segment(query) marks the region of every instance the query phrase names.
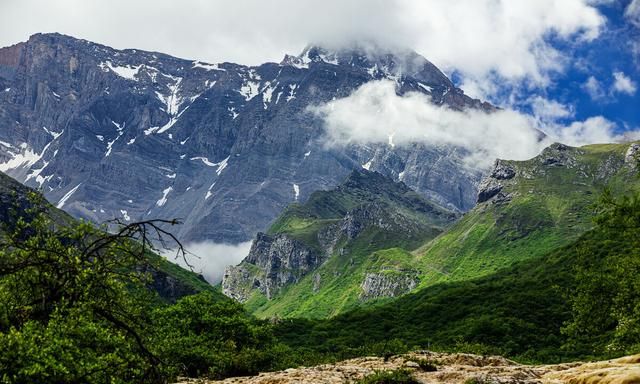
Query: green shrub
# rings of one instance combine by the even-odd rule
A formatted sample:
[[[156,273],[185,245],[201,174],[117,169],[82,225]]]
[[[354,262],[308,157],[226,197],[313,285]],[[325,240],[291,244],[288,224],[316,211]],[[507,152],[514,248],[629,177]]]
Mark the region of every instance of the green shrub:
[[[423,371],[428,372],[434,372],[438,370],[437,366],[439,365],[434,361],[429,359],[414,359],[416,360],[411,360],[418,364],[419,368]]]
[[[164,361],[172,367],[173,373],[193,377],[206,376],[218,378],[236,375],[246,375],[273,368],[278,360],[286,351],[276,345],[271,332],[271,327],[267,322],[257,320],[246,313],[240,304],[226,300],[222,302],[210,293],[204,292],[199,294],[185,297],[173,305],[157,309],[154,313],[154,328],[156,345]]]
[[[369,375],[358,381],[358,384],[419,384],[419,382],[414,379],[410,371],[406,369],[398,369],[396,370],[378,371],[370,375]]]

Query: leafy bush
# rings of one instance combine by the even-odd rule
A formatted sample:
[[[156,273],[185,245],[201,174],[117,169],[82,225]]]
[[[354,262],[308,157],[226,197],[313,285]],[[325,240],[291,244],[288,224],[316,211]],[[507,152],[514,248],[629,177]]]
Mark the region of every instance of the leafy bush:
[[[153,352],[146,334],[150,311],[157,299],[145,288],[149,277],[139,269],[146,262],[145,253],[148,239],[137,236],[154,226],[151,221],[148,229],[144,224],[131,224],[114,233],[106,233],[85,222],[67,224],[68,217],[53,221],[47,204],[35,193],[30,198],[31,206],[0,233],[0,369],[2,382],[154,382],[163,380],[161,362]]]
[[[275,344],[270,325],[263,321],[259,321],[247,314],[240,304],[226,300],[220,301],[210,293],[204,292],[199,294],[182,298],[174,305],[157,309],[153,315],[155,343],[164,361],[174,369],[172,373],[194,377],[206,376],[217,378],[229,376],[254,374],[262,370],[271,370],[289,349]]]
[[[38,382],[127,383],[164,383],[179,375],[220,377],[255,373],[259,371],[285,367],[296,362],[289,348],[275,342],[270,325],[247,314],[241,306],[210,291],[182,299],[173,305],[168,305],[149,289],[150,277],[147,271],[153,270],[158,257],[150,258],[149,251],[152,247],[149,236],[174,238],[158,224],[174,224],[169,221],[150,221],[126,224],[109,233],[86,222],[76,222],[54,210],[39,195],[32,193],[27,206],[15,210],[15,216],[0,232],[0,383]]]
[[[607,190],[595,207],[600,212],[595,221],[600,224],[595,237],[576,246],[577,262],[574,268],[576,285],[569,295],[572,311],[571,320],[567,322],[564,331],[569,337],[568,348],[586,348],[592,353],[598,355],[615,355],[636,353],[640,352],[640,277],[640,192],[615,199]]]
[[[404,369],[396,369],[398,370],[379,371],[367,376],[362,379],[358,381],[358,384],[420,384],[413,377],[410,370]]]

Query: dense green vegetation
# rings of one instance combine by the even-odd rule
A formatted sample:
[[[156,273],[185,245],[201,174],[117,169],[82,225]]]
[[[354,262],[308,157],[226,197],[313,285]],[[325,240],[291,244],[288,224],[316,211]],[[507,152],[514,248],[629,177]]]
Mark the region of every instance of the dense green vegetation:
[[[640,351],[640,192],[616,200],[608,191],[603,196],[598,206],[601,211],[596,220],[599,225],[600,238],[581,244],[576,250],[577,261],[575,271],[576,288],[570,298],[572,309],[572,317],[564,331],[570,338],[572,348],[580,348],[587,344],[598,354],[614,353],[619,354],[632,353]]]

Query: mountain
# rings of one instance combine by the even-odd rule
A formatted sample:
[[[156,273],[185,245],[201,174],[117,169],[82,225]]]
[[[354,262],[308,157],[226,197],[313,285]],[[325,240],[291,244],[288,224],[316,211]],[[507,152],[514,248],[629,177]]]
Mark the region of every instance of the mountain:
[[[49,200],[76,217],[102,222],[117,217],[127,221],[150,217],[183,218],[185,223],[177,235],[184,241],[210,240],[236,243],[248,239],[265,228],[289,203],[306,200],[313,191],[334,188],[354,169],[365,167],[401,181],[422,195],[452,210],[466,211],[473,207],[481,174],[462,165],[463,149],[419,144],[403,148],[386,145],[354,145],[340,149],[324,146],[322,121],[307,108],[346,96],[366,82],[388,78],[396,83],[398,93],[419,92],[430,96],[434,103],[456,109],[473,108],[491,111],[494,107],[468,97],[432,64],[412,51],[395,51],[359,46],[334,51],[311,45],[298,56],[286,56],[281,63],[267,63],[253,67],[229,63],[211,64],[132,49],[120,50],[58,34],[35,34],[28,41],[0,49],[0,169],[29,186],[40,188]]]
[[[147,255],[153,268],[147,268],[152,277],[151,286],[164,300],[173,301],[184,296],[204,291],[213,292],[218,297],[223,298],[221,294],[205,281],[201,275],[184,269],[149,251]],[[12,178],[0,172],[0,234],[4,231],[12,231],[19,217],[28,220],[30,214],[29,209],[35,207],[37,192],[21,184]],[[66,213],[46,203],[46,213],[57,225],[73,225],[75,220]]]
[[[573,147],[555,144],[533,159],[521,162],[498,161],[492,175],[485,180],[481,201],[477,207],[443,233],[416,252],[413,267],[422,271],[420,285],[410,293],[374,306],[354,308],[329,319],[285,319],[278,322],[278,336],[291,347],[338,354],[380,346],[419,346],[484,354],[499,354],[522,361],[555,362],[597,357],[608,358],[640,351],[636,338],[617,339],[615,333],[627,330],[637,335],[637,321],[624,320],[626,314],[631,318],[639,298],[627,280],[620,284],[614,279],[623,271],[633,278],[639,267],[637,243],[640,181],[636,159],[640,151],[640,143]],[[617,211],[630,227],[595,225],[593,204],[606,186],[620,203],[620,196],[635,192],[637,197],[626,200],[625,210]],[[576,315],[576,295],[591,297],[590,311]],[[577,319],[584,322],[584,316],[598,320],[571,331],[569,324]],[[628,307],[617,298],[620,292],[628,293],[636,299]]]
[[[539,156],[527,161],[497,161],[492,171],[481,183],[476,207],[449,226],[443,218],[454,219],[440,211],[417,209],[415,205],[403,203],[388,210],[365,216],[375,222],[402,216],[395,225],[380,227],[380,231],[358,237],[349,237],[344,249],[336,246],[347,229],[330,238],[322,226],[339,220],[343,229],[358,209],[340,209],[343,200],[360,204],[390,196],[403,196],[405,184],[395,185],[378,175],[376,181],[345,195],[357,198],[344,197],[344,188],[348,190],[354,175],[336,190],[314,194],[304,206],[293,205],[273,224],[268,235],[260,234],[254,241],[250,254],[240,266],[228,268],[223,283],[223,293],[246,303],[246,307],[261,317],[279,316],[316,318],[331,316],[357,306],[368,306],[375,301],[425,289],[440,283],[464,281],[494,274],[498,271],[528,260],[534,260],[575,241],[593,227],[591,206],[607,187],[617,194],[636,188],[634,155],[640,147],[637,143],[583,146],[578,148],[556,143],[545,149]],[[421,221],[410,221],[415,213],[427,213]],[[445,231],[441,234],[427,228],[435,223]]]
[[[325,317],[358,305],[362,301],[398,296],[409,291],[419,283],[417,271],[405,266],[406,251],[375,251],[397,247],[411,249],[436,236],[457,217],[456,213],[429,202],[401,182],[396,182],[378,173],[362,169],[353,171],[345,181],[334,190],[314,192],[304,204],[293,204],[284,211],[266,233],[258,233],[245,260],[238,266],[227,267],[222,284],[224,294],[244,303],[258,315],[315,316]]]

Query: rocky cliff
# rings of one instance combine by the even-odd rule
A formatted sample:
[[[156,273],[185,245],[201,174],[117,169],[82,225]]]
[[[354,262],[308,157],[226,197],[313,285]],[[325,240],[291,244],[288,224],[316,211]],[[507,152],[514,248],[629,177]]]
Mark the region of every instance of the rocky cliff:
[[[466,211],[474,205],[480,173],[462,166],[461,153],[454,148],[418,145],[402,148],[385,145],[328,148],[322,144],[323,124],[307,107],[346,96],[363,83],[386,78],[395,82],[398,93],[419,92],[428,95],[434,103],[454,109],[477,108],[489,111],[494,107],[466,96],[432,64],[412,51],[353,48],[331,51],[313,45],[297,56],[288,56],[281,62],[251,67],[229,63],[213,64],[175,58],[164,54],[131,49],[119,50],[57,34],[36,34],[26,42],[0,49],[0,169],[30,186],[42,189],[47,198],[74,216],[98,222],[118,217],[126,221],[150,217],[181,218],[186,222],[179,234],[182,240],[244,241],[265,228],[289,203],[306,200],[313,191],[333,188],[355,168],[365,167],[406,183],[420,194],[454,210]]]

